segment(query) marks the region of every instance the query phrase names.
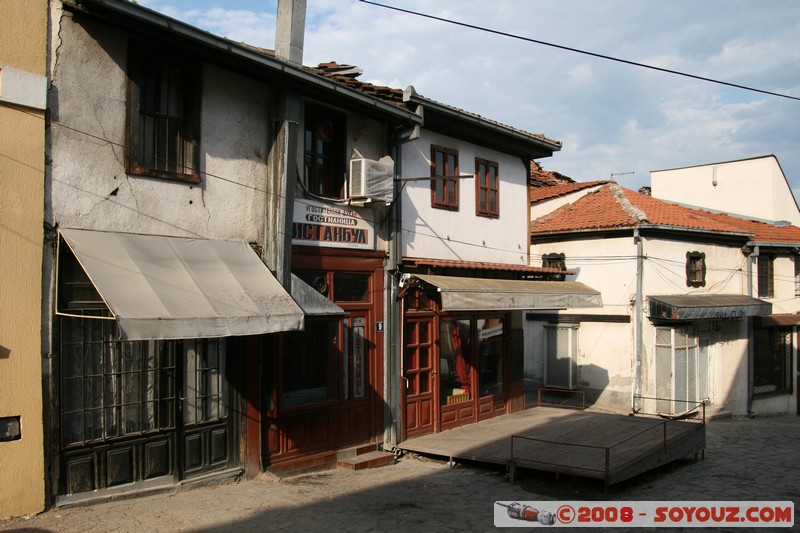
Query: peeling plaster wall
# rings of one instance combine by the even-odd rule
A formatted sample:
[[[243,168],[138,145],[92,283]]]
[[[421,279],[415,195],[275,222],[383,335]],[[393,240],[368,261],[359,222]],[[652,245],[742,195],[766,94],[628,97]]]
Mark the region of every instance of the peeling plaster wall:
[[[203,64],[200,157],[201,181],[198,185],[126,174],[124,153],[125,133],[127,36],[79,15],[64,13],[55,46],[53,80],[50,100],[53,111],[51,158],[52,168],[47,195],[47,221],[62,227],[78,227],[90,229],[263,243],[263,220],[266,197],[267,109],[268,86],[209,64]]]

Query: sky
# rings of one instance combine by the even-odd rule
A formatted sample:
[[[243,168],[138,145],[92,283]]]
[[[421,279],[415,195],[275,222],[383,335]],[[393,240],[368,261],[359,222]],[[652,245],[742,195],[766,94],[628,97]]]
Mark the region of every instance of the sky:
[[[796,0],[454,0],[374,0],[378,3],[492,30],[488,32],[414,15],[356,0],[308,0],[303,63],[310,66],[329,61],[357,66],[362,70],[361,81],[403,89],[411,85],[426,97],[562,143],[562,149],[540,162],[545,169],[557,171],[579,181],[614,179],[621,185],[635,190],[650,183],[650,171],[776,155],[796,198],[800,196],[800,3]],[[139,4],[223,37],[273,49],[277,0],[138,0]],[[792,97],[786,98],[658,71],[537,43],[533,40]]]

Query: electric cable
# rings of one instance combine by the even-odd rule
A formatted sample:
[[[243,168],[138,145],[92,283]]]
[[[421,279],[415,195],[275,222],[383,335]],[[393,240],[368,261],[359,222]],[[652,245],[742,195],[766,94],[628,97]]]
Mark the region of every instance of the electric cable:
[[[497,35],[580,54],[664,73],[676,75],[744,90],[793,100],[800,101],[800,97],[797,97],[706,77],[624,59],[540,40],[526,37],[485,27],[436,16],[380,3],[369,0],[358,0],[363,3],[433,20]]]

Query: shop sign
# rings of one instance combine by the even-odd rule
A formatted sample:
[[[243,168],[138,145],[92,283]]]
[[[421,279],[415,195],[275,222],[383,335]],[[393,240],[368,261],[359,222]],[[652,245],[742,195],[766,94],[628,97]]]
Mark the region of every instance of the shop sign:
[[[365,341],[364,337],[365,329],[365,319],[362,317],[356,317],[353,321],[353,393],[353,398],[362,398],[365,396],[366,384],[365,370],[364,366],[365,358]]]
[[[295,200],[293,215],[292,244],[297,245],[338,248],[374,250],[374,225],[365,219],[355,210],[346,206],[331,205],[306,199]]]

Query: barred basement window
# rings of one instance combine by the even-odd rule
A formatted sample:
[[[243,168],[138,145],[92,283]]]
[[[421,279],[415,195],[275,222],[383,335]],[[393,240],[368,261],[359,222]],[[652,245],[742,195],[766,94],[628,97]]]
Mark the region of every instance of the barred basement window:
[[[791,370],[792,366],[793,342],[792,328],[756,328],[754,332],[754,354],[753,395],[766,395],[784,393],[789,394],[793,393]]]

